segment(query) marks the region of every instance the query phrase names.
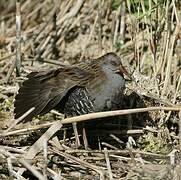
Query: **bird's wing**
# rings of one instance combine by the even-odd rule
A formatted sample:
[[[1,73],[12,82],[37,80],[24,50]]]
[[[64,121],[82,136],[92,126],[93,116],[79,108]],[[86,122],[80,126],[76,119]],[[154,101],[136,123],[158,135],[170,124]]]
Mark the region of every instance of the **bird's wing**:
[[[67,93],[69,90],[75,87],[80,85],[82,80],[83,81],[85,80],[92,75],[89,72],[82,70],[78,68],[58,68],[60,69],[49,71],[51,72],[35,72],[31,73],[27,76],[28,80],[24,81],[21,88],[20,87],[19,92],[16,96],[15,101],[15,111],[14,109],[15,114],[15,118],[19,118],[21,116],[31,108],[34,107],[35,109],[30,114],[26,116],[25,121],[31,120],[34,116],[41,114],[47,113],[57,105]]]

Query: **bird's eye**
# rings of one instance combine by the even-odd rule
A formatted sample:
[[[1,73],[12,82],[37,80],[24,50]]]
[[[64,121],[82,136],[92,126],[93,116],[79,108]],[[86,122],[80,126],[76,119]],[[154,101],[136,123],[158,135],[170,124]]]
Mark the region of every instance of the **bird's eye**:
[[[109,62],[114,66],[117,66],[117,63],[114,61]]]

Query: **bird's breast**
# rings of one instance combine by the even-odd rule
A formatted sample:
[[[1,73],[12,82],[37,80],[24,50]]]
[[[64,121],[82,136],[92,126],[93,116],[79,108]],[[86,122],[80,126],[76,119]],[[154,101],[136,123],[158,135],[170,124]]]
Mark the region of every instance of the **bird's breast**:
[[[102,81],[96,80],[98,81],[94,87],[89,88],[88,90],[90,94],[90,98],[91,97],[96,111],[101,111],[115,109],[121,102],[123,91],[125,85],[125,81],[123,77],[121,75],[117,74],[114,74],[110,75],[105,77],[107,77],[106,79],[102,79]]]

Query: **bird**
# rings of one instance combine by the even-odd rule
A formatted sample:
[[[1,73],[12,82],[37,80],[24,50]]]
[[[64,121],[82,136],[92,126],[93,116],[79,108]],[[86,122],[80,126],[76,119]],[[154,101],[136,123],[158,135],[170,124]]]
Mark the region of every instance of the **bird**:
[[[95,112],[105,111],[109,110],[114,109],[120,104],[122,100],[122,96],[125,86],[125,80],[124,75],[130,77],[129,73],[122,64],[121,59],[116,53],[111,52],[99,57],[95,59],[89,60],[70,66],[59,67],[58,69],[49,70],[49,71],[32,72],[27,76],[27,80],[23,82],[15,98],[14,108],[15,118],[16,119],[20,117],[30,109],[34,106],[34,110],[27,115],[24,119],[24,121],[29,121],[34,117],[38,115],[42,115],[48,113],[50,110],[55,109],[69,117],[81,115],[90,113]]]

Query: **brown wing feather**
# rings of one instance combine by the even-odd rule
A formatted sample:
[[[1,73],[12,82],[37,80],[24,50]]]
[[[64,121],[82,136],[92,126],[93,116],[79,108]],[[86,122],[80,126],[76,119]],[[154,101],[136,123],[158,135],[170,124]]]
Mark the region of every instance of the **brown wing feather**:
[[[92,76],[90,72],[82,70],[76,67],[72,68],[60,68],[56,70],[53,70],[47,73],[48,72],[36,72],[30,73],[27,77],[29,78],[23,84],[18,93],[15,99],[15,111],[14,109],[15,114],[15,118],[19,118],[21,116],[32,107],[35,107],[35,110],[27,116],[24,120],[27,121],[31,119],[35,116],[41,114],[47,113],[57,105],[67,93],[70,89],[76,86],[81,86],[82,82],[86,82],[84,81],[91,76]]]

